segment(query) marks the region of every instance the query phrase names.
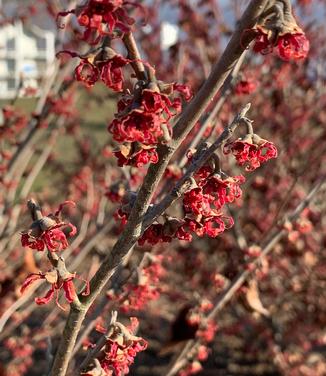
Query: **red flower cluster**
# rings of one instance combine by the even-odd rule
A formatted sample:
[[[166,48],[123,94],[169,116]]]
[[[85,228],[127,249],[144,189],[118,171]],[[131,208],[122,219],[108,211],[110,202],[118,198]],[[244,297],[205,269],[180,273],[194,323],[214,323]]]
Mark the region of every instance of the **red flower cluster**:
[[[124,291],[128,292],[128,298],[122,302],[120,308],[122,312],[128,312],[132,310],[135,311],[143,310],[149,302],[156,300],[160,297],[160,293],[157,287],[153,286],[145,285],[138,285],[128,284],[124,287]]]
[[[113,57],[103,62],[92,64],[89,60],[85,59],[82,60],[75,70],[75,74],[77,81],[81,81],[88,87],[92,86],[100,79],[109,88],[113,90],[118,92],[122,91],[123,83],[123,78],[122,69],[125,65],[129,63],[129,60],[118,54],[115,54]]]
[[[135,20],[127,15],[126,6],[136,6],[140,7],[140,5],[136,2],[121,0],[88,0],[86,4],[72,10],[58,13],[57,18],[66,16],[70,14],[76,14],[79,25],[85,28],[82,39],[92,45],[99,43],[102,37],[111,36],[116,32],[123,33],[130,31],[130,26],[134,24]]]
[[[3,342],[2,348],[10,351],[14,360],[13,362],[7,363],[5,371],[7,375],[18,376],[27,374],[30,368],[34,362],[33,356],[35,348],[31,343],[31,330],[26,328],[23,332],[19,337],[15,336],[10,336],[5,340]]]
[[[286,33],[283,35],[279,36],[275,42],[269,38],[269,34],[259,27],[254,31],[258,34],[255,39],[255,43],[253,48],[255,52],[263,54],[263,55],[272,52],[274,47],[276,46],[278,50],[278,54],[282,59],[286,61],[293,60],[298,60],[306,58],[308,54],[310,45],[308,40],[303,32]]]
[[[199,328],[196,333],[196,337],[200,338],[203,342],[208,343],[212,342],[215,336],[215,334],[218,328],[217,324],[212,320],[209,320],[209,321],[205,323],[205,325]]]
[[[165,274],[165,270],[162,264],[163,256],[150,256],[150,264],[139,271],[138,276],[138,284],[129,283],[124,286],[123,291],[122,297],[120,300],[120,307],[123,312],[128,312],[131,310],[137,311],[145,309],[147,304],[152,301],[158,299],[160,295],[159,283],[161,279]]]
[[[118,151],[114,151],[114,154],[118,160],[118,166],[123,167],[121,166],[128,165],[138,167],[142,167],[148,163],[152,163],[156,164],[159,158],[155,148],[150,147],[146,147],[146,145],[142,145],[142,147],[140,150],[133,152],[128,151],[126,155],[124,151],[128,149],[122,148]],[[134,148],[139,143],[131,143],[130,146]]]
[[[109,88],[117,92],[123,91],[123,77],[122,68],[130,62],[130,60],[117,53],[111,48],[106,47],[100,50],[96,55],[83,56],[71,51],[67,50],[60,51],[57,56],[64,53],[68,54],[72,57],[79,57],[81,60],[79,64],[75,69],[75,74],[76,80],[84,83],[88,87],[92,87],[99,79]]]
[[[191,235],[185,231],[183,227],[182,227],[185,223],[185,221],[172,217],[166,217],[163,224],[159,223],[155,223],[151,225],[148,229],[146,229],[142,236],[138,241],[138,245],[144,245],[146,242],[152,245],[165,242],[171,242],[175,238],[182,240],[191,241],[192,239]]]
[[[114,140],[120,143],[126,143],[114,154],[118,157],[119,165],[129,165],[138,167],[150,162],[155,164],[158,160],[158,156],[155,149],[158,143],[170,140],[172,130],[169,120],[174,116],[181,111],[182,103],[180,97],[170,98],[174,93],[179,92],[187,101],[192,97],[188,87],[176,84],[166,85],[160,89],[158,85],[154,84],[150,84],[148,88],[142,89],[136,88],[134,95],[125,95],[118,103],[118,113],[108,127],[109,132],[113,134]]]
[[[26,289],[38,280],[45,280],[52,285],[51,287],[44,297],[40,298],[39,297],[35,298],[36,304],[41,305],[48,304],[53,298],[56,293],[56,303],[61,309],[65,310],[59,303],[59,290],[63,289],[64,293],[66,299],[69,304],[73,302],[77,297],[77,295],[73,281],[74,278],[81,278],[76,276],[76,274],[68,274],[66,278],[62,279],[57,271],[55,270],[49,272],[43,273],[33,273],[28,276],[25,280],[20,290],[21,293],[24,293]],[[83,295],[89,295],[89,282],[84,280],[86,285]]]
[[[298,60],[306,58],[308,54],[310,46],[309,40],[306,38],[305,34],[286,34],[280,37],[277,44],[279,56],[284,60],[288,61],[291,60]]]
[[[195,175],[197,186],[186,192],[183,199],[183,208],[186,216],[183,220],[171,217],[165,218],[164,224],[158,223],[154,223],[146,230],[138,241],[139,245],[143,245],[147,242],[152,245],[162,242],[170,242],[175,238],[181,240],[192,241],[192,231],[199,236],[207,235],[210,237],[216,237],[227,229],[233,225],[233,219],[223,214],[221,210],[225,204],[230,203],[241,197],[242,191],[240,186],[245,180],[243,176],[228,177],[224,179],[219,175],[214,175],[212,167],[208,165],[204,165]]]
[[[26,115],[21,112],[8,104],[1,109],[3,118],[3,122],[0,126],[0,140],[5,139],[13,144],[17,142],[17,135],[26,127],[28,123],[28,119]]]
[[[224,179],[219,175],[212,175],[197,181],[198,186],[185,193],[183,201],[183,206],[185,213],[185,223],[180,228],[186,233],[193,232],[200,236],[208,235],[210,237],[216,237],[227,229],[233,225],[233,219],[223,214],[221,210],[225,204],[230,203],[241,197],[242,192],[240,186],[245,180],[243,176],[228,177]],[[197,175],[201,175],[205,171],[207,166],[205,166]]]
[[[109,329],[107,337],[108,337],[105,347],[99,355],[97,360],[98,366],[82,374],[85,376],[106,375],[111,376],[113,375],[118,376],[122,376],[129,373],[129,368],[133,363],[137,353],[144,351],[147,347],[147,343],[143,338],[133,335],[136,326],[138,326],[138,320],[135,318],[131,318],[131,326],[127,327],[116,321]]]
[[[46,98],[46,102],[50,109],[51,109],[51,113],[67,118],[71,118],[77,115],[77,112],[74,106],[74,94],[73,96],[71,92],[67,93],[63,94],[65,95],[53,97],[55,96],[49,96]],[[47,122],[41,121],[39,125],[40,128],[47,128],[48,124]]]
[[[42,252],[45,248],[52,252],[62,251],[68,247],[67,239],[65,234],[62,230],[62,228],[70,228],[69,236],[74,236],[77,231],[76,227],[70,223],[61,222],[60,213],[65,205],[75,205],[74,201],[65,201],[54,214],[50,214],[34,221],[29,230],[21,233],[21,243],[23,247],[29,247]]]
[[[152,245],[159,244],[157,243],[164,242],[171,242],[172,240],[172,236],[167,234],[165,231],[167,225],[158,223],[154,223],[146,230],[142,236],[138,241],[138,244],[142,246],[143,245],[147,242],[148,243]]]
[[[246,165],[246,171],[252,171],[259,167],[261,163],[265,162],[272,158],[277,158],[277,150],[274,144],[266,140],[262,139],[258,135],[252,134],[254,135],[248,135],[243,139],[239,139],[230,143],[226,144],[223,151],[226,154],[232,153],[235,157],[239,166]]]

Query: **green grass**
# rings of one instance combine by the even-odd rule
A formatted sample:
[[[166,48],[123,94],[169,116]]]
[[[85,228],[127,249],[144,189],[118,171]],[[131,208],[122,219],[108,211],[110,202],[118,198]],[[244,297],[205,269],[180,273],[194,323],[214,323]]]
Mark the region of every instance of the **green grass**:
[[[107,130],[107,124],[113,117],[116,110],[116,97],[113,96],[104,85],[96,85],[90,93],[85,90],[81,90],[76,106],[80,117],[81,132],[85,137],[90,139],[94,151],[98,151],[103,146],[109,142],[110,137]],[[63,163],[68,170],[72,167],[77,158],[77,150],[73,135],[60,135],[56,144],[53,150],[56,160]],[[46,188],[51,189],[51,186],[55,186],[60,183],[62,176],[61,171],[56,171],[52,168],[48,168],[45,165],[34,183],[32,188],[32,192],[39,192]],[[20,109],[29,114],[33,111],[37,102],[37,98],[21,98],[16,101],[15,106]],[[0,103],[0,107],[10,102],[2,100]],[[44,136],[44,142],[46,142],[47,136]]]

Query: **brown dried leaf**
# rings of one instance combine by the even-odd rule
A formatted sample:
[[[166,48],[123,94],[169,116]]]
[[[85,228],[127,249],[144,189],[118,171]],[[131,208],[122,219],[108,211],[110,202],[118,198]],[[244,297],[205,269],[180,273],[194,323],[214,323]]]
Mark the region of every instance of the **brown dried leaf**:
[[[251,309],[266,317],[270,315],[268,310],[264,307],[260,299],[258,286],[257,281],[253,280],[249,282],[248,289],[246,293],[246,301]]]

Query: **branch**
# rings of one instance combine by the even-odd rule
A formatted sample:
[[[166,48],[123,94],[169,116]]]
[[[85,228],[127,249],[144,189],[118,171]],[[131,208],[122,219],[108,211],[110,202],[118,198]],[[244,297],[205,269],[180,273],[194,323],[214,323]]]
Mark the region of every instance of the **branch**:
[[[128,52],[128,58],[132,60],[131,64],[135,72],[136,76],[139,80],[146,80],[147,76],[146,75],[144,64],[142,63],[140,54],[135,40],[133,36],[132,32],[129,32],[124,35],[123,39],[122,39]]]
[[[167,208],[171,205],[188,189],[191,182],[191,178],[195,172],[205,164],[215,152],[218,149],[231,137],[238,125],[246,119],[246,114],[250,108],[250,102],[247,105],[243,107],[233,120],[231,124],[227,127],[216,141],[200,155],[200,157],[192,163],[183,177],[176,185],[168,195],[158,204],[154,206],[152,210],[146,215],[143,226],[142,232],[157,218],[164,213]]]
[[[72,307],[67,322],[53,365],[50,376],[64,376],[67,370],[71,352],[87,310],[123,261],[131,248],[140,236],[143,228],[142,223],[156,189],[173,154],[196,123],[199,118],[213,99],[242,54],[254,37],[249,35],[244,39],[244,31],[253,27],[267,4],[267,0],[252,0],[249,4],[219,62],[215,64],[209,77],[196,96],[184,111],[174,129],[174,136],[169,145],[160,145],[158,149],[159,157],[159,163],[150,166],[129,217],[128,222],[118,240],[91,281],[90,285],[91,291],[89,297],[80,297],[81,305],[78,310]]]
[[[210,113],[203,122],[198,132],[193,139],[187,149],[196,148],[201,141],[203,136],[205,132],[209,126],[213,121],[222,107],[227,97],[230,93],[232,89],[235,79],[237,76],[242,65],[247,51],[245,51],[241,56],[232,71],[230,72],[221,89],[221,94],[218,99],[218,100]],[[180,164],[179,164],[182,169],[185,166],[187,159],[186,155],[184,155],[181,160]]]

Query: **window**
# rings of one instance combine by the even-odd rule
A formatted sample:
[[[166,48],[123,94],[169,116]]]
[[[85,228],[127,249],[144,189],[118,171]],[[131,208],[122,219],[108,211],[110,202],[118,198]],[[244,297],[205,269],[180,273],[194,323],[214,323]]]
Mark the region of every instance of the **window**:
[[[42,38],[37,38],[37,49],[40,50],[46,50],[46,39]]]
[[[14,59],[8,59],[7,62],[7,71],[10,73],[14,72],[16,67],[16,63]]]
[[[11,38],[7,40],[7,50],[15,50],[16,46],[16,42],[15,38]]]
[[[11,90],[15,89],[16,87],[16,80],[14,79],[8,79],[8,89]]]

